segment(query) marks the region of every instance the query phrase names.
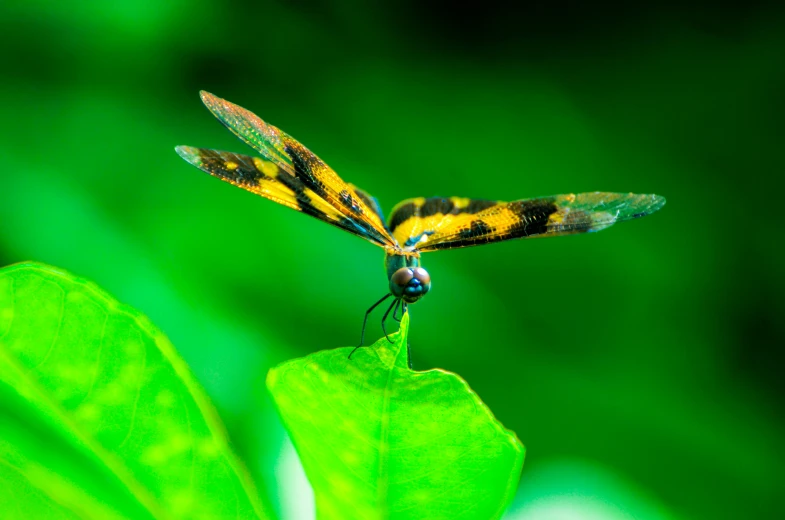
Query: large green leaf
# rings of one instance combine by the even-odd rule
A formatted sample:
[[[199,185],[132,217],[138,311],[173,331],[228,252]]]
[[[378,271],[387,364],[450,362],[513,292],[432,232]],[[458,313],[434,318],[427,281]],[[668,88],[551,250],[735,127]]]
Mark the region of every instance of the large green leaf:
[[[323,351],[279,365],[268,373],[267,384],[314,489],[318,516],[322,519],[458,519],[490,519],[500,517],[515,492],[524,458],[524,448],[513,433],[505,429],[493,416],[488,408],[459,376],[442,370],[414,371],[408,367],[407,331],[408,313],[403,319],[399,332],[391,335],[392,345],[384,337],[369,348],[360,349],[348,360],[349,347]]]
[[[269,518],[271,514],[259,498],[247,473],[231,451],[219,418],[186,366],[167,339],[140,313],[115,301],[95,285],[50,267],[27,263],[0,269],[0,482],[0,498],[5,516],[24,518],[149,518],[166,519]]]

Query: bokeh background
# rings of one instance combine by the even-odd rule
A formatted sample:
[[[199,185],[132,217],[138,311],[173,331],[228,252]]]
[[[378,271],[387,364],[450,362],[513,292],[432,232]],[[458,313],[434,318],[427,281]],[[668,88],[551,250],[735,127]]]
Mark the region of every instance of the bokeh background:
[[[34,259],[59,266],[96,282],[146,314],[167,333],[216,402],[234,443],[266,495],[287,519],[312,515],[308,486],[263,388],[266,370],[276,363],[320,349],[356,344],[363,311],[386,290],[380,250],[350,235],[205,176],[176,157],[173,146],[183,144],[249,152],[204,109],[196,94],[202,88],[248,108],[302,141],[347,179],[377,196],[387,210],[404,197],[437,195],[508,199],[597,190],[663,194],[669,202],[659,214],[597,234],[440,252],[423,257],[435,282],[431,295],[412,309],[411,346],[416,369],[440,367],[461,373],[507,427],[516,431],[528,450],[518,495],[508,517],[522,519],[776,518],[783,513],[785,458],[784,438],[785,254],[782,226],[785,119],[785,10],[755,2],[732,8],[705,1],[677,7],[574,5],[557,3],[515,8],[441,1],[333,2],[168,1],[52,2],[29,0],[0,6],[0,158],[0,264]],[[374,319],[368,337],[382,333]]]

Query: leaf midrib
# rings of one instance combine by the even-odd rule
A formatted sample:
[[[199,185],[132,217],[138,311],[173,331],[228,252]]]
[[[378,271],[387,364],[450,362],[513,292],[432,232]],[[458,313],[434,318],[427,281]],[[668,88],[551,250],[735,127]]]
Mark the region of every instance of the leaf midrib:
[[[406,335],[399,330],[398,334],[400,342],[396,342],[397,350],[393,359],[388,375],[383,394],[383,404],[381,416],[380,440],[379,453],[379,466],[380,484],[377,488],[377,508],[387,516],[387,512],[383,505],[387,503],[387,498],[389,486],[389,476],[384,470],[388,467],[389,451],[389,443],[388,439],[390,428],[390,419],[392,414],[389,413],[390,397],[390,387],[394,371],[397,367],[397,361],[403,350],[401,343],[407,339]]]

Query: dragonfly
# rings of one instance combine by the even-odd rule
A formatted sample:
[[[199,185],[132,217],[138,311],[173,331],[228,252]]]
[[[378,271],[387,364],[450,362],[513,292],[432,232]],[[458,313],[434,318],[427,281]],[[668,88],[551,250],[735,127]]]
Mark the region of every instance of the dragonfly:
[[[385,325],[391,312],[397,322],[408,310],[408,306],[422,299],[432,289],[431,277],[420,261],[421,253],[487,244],[515,239],[557,236],[599,231],[616,223],[639,218],[659,210],[665,203],[664,197],[652,194],[597,192],[559,195],[508,202],[458,197],[422,197],[406,199],[395,206],[386,221],[376,199],[357,187],[344,181],[322,160],[285,132],[267,123],[250,111],[205,91],[200,91],[201,100],[215,117],[258,154],[254,156],[189,146],[177,146],[176,151],[184,160],[203,171],[224,181],[354,234],[384,249],[389,292],[367,309],[363,322],[360,344],[352,352],[363,346],[367,320],[373,310],[388,299],[392,300],[382,318],[382,330],[390,342]]]

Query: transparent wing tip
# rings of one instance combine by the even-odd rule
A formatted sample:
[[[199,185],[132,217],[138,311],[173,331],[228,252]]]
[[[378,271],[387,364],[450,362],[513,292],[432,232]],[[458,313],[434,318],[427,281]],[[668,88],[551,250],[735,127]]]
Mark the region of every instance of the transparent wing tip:
[[[178,155],[190,164],[198,166],[201,162],[200,154],[198,149],[193,147],[180,145],[175,147],[175,150]]]
[[[649,199],[648,203],[640,212],[633,215],[632,218],[638,218],[647,215],[649,215],[661,209],[666,203],[666,199],[662,196],[654,194],[649,195],[645,195],[644,197]]]

